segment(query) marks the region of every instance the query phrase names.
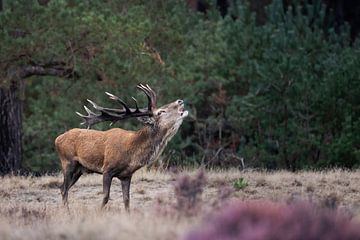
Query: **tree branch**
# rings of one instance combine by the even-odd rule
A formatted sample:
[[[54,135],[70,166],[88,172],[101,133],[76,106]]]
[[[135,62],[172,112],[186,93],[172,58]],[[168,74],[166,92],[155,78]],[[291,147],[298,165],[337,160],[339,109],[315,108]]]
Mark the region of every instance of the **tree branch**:
[[[22,78],[26,78],[34,75],[45,76],[47,75],[52,76],[56,76],[63,77],[69,73],[63,69],[49,68],[47,68],[39,66],[27,66],[22,68],[21,68],[19,72],[19,77]]]
[[[47,64],[42,66],[38,65],[32,66],[25,66],[20,68],[17,73],[19,78],[23,79],[26,78],[33,76],[54,76],[61,77],[65,78],[78,77],[78,73],[74,72],[72,68],[68,68],[61,66],[58,65],[52,66],[52,64]]]

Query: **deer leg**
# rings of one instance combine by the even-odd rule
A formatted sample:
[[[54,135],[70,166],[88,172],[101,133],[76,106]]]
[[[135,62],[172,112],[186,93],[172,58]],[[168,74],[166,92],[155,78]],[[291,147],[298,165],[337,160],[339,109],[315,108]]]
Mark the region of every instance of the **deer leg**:
[[[83,173],[82,168],[81,166],[78,166],[76,170],[71,179],[71,183],[70,184],[69,189],[76,183]]]
[[[63,204],[64,205],[66,206],[68,203],[68,191],[71,181],[72,175],[71,171],[64,171],[64,179],[63,183],[61,187],[61,192]]]
[[[129,212],[130,197],[129,192],[130,194],[130,190],[131,176],[129,177],[119,179],[121,180],[121,182],[123,198],[124,203],[126,211]]]
[[[107,203],[109,199],[110,195],[110,191],[111,183],[113,176],[111,173],[107,172],[103,173],[103,193],[104,195],[102,204],[101,208],[103,209],[104,207]]]

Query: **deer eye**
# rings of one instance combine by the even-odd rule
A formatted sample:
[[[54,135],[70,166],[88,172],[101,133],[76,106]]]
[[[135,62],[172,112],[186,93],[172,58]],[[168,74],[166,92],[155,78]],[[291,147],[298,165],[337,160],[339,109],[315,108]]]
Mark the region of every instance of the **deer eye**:
[[[159,117],[161,114],[167,112],[163,110],[159,111],[157,114]]]

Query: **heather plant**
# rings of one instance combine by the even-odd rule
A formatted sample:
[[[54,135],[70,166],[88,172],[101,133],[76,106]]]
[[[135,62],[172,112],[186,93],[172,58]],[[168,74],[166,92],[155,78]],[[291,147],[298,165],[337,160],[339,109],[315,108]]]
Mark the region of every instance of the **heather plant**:
[[[360,239],[360,227],[359,223],[353,222],[349,218],[342,215],[338,212],[327,209],[318,209],[308,203],[302,202],[291,204],[277,203],[266,201],[252,201],[244,202],[236,201],[226,207],[219,212],[206,219],[202,225],[197,229],[185,236],[185,240],[200,240],[223,239],[230,240],[234,239],[251,240],[257,240],[264,239],[275,240],[289,239],[296,240],[307,239],[311,240],[320,239],[334,240],[341,239],[347,240]]]
[[[218,197],[217,199],[220,204],[227,201],[233,194],[234,192],[233,188],[232,188],[228,186],[223,186],[218,189]]]
[[[31,223],[35,221],[41,221],[47,218],[48,216],[47,217],[46,207],[44,207],[38,210],[29,208],[24,206],[21,207],[15,206],[5,210],[3,209],[0,210],[1,215],[10,219],[16,219],[22,223],[23,224],[27,224]]]
[[[217,195],[215,199],[213,200],[212,205],[213,209],[216,209],[223,208],[223,206],[227,204],[234,195],[235,190],[234,189],[232,186],[227,186],[226,185],[219,187],[217,190]]]
[[[174,188],[176,201],[175,208],[180,214],[189,215],[196,214],[201,208],[201,197],[206,181],[205,170],[201,169],[193,176],[185,174],[178,176],[174,184]]]

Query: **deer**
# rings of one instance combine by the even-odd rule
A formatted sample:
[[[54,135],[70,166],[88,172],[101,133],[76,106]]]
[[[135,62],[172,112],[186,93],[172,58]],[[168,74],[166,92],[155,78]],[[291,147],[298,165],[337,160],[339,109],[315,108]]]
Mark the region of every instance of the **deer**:
[[[122,193],[125,210],[129,213],[130,201],[130,187],[132,175],[139,169],[156,161],[163,151],[167,144],[177,132],[184,119],[188,114],[184,107],[184,101],[180,99],[160,107],[157,107],[157,96],[154,90],[148,85],[140,84],[136,87],[146,95],[148,101],[147,108],[139,108],[136,98],[132,98],[135,104],[135,108],[131,108],[120,98],[110,93],[105,92],[110,98],[120,104],[122,108],[110,108],[102,107],[87,98],[87,100],[96,111],[91,111],[88,107],[84,106],[87,115],[76,112],[83,120],[82,124],[88,128],[74,128],[58,136],[55,140],[55,147],[61,162],[61,166],[63,175],[63,183],[60,188],[62,197],[63,204],[68,207],[68,193],[70,189],[84,173],[95,173],[102,174],[103,178],[103,197],[101,207],[102,210],[109,201],[111,184],[113,178],[118,178],[121,182]],[[143,125],[138,131],[131,131],[118,128],[114,128],[104,131],[90,129],[92,125],[102,122],[111,122],[110,126],[120,120],[130,119],[128,118],[135,118],[140,121]]]

